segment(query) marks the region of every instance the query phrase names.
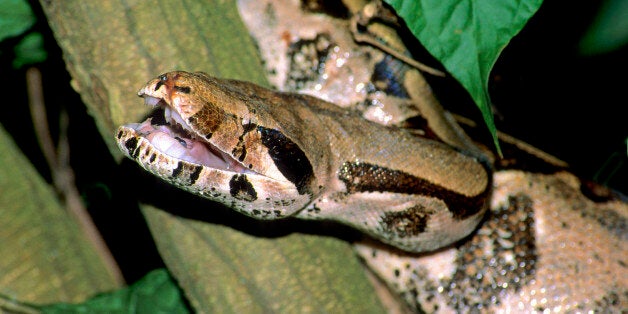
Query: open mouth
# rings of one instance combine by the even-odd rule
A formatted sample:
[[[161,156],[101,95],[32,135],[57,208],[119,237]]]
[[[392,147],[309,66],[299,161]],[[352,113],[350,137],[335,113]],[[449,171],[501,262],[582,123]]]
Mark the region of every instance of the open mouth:
[[[232,157],[201,137],[197,136],[180,115],[176,111],[171,109],[162,99],[144,95],[145,104],[158,108],[143,123],[132,123],[124,126],[135,130],[138,135],[147,139],[155,149],[171,157],[192,163],[216,169],[233,172],[242,173],[254,173]]]

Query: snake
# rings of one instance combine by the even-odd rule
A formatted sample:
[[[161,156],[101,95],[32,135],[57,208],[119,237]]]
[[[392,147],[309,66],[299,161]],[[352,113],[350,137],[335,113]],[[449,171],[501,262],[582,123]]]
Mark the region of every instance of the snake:
[[[406,86],[424,86],[420,78],[410,70],[399,79],[406,94],[391,111],[380,111],[387,105],[366,107],[362,111],[336,103],[334,94],[305,95],[306,84],[292,71],[287,76],[299,93],[275,91],[244,81],[217,78],[201,72],[170,71],[151,80],[137,92],[145,103],[161,111],[161,117],[121,126],[115,134],[119,148],[143,168],[168,183],[257,219],[270,220],[291,217],[313,220],[329,220],[345,224],[366,234],[367,240],[355,244],[355,249],[366,265],[403,301],[405,309],[414,312],[484,312],[517,311],[541,312],[620,311],[628,307],[627,257],[628,249],[628,206],[623,198],[574,175],[552,157],[515,140],[509,141],[514,150],[523,153],[535,166],[518,169],[509,162],[489,154],[480,145],[469,144],[458,128],[442,110],[413,109],[403,100],[417,94]],[[307,52],[312,43],[327,60],[333,60],[334,47],[343,47],[341,35],[322,32],[291,45]],[[401,125],[417,112],[424,114],[428,127],[420,136]],[[389,56],[383,56],[370,68],[395,67]],[[368,104],[389,102],[373,92]],[[293,12],[288,6],[277,6]]]

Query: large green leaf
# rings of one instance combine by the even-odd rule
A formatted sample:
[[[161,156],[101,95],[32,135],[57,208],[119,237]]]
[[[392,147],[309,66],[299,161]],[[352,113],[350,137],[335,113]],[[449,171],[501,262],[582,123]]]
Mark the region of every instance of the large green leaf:
[[[10,299],[39,303],[62,302],[78,302],[96,293],[115,288],[115,281],[108,273],[94,250],[85,239],[80,228],[60,204],[53,190],[37,172],[3,128],[0,125],[0,218],[0,285],[0,294]],[[4,312],[1,304],[0,312]]]
[[[487,125],[492,133],[497,147],[498,145],[488,92],[488,83],[490,72],[500,53],[508,43],[523,27],[540,6],[543,0],[505,0],[501,1],[483,0],[384,0],[390,4],[405,21],[412,32],[421,42],[467,90],[481,111]]]
[[[318,236],[293,234],[277,238],[254,237],[227,227],[174,216],[164,211],[146,206],[144,211],[160,251],[167,265],[185,291],[195,309],[205,313],[379,313],[383,312],[368,282],[363,279],[364,271],[352,252],[350,244],[333,239]]]

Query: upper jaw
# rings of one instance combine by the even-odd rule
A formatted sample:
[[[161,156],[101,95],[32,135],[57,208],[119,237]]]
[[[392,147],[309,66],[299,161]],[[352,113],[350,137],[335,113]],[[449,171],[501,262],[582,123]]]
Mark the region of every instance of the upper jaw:
[[[137,93],[140,97],[144,98],[144,104],[155,108],[160,107],[164,110],[164,118],[166,122],[174,126],[177,125],[188,132],[190,135],[194,136],[196,133],[185,121],[183,117],[175,110],[168,105],[166,101],[162,98],[150,95],[145,93],[143,88]]]
[[[170,87],[170,82],[164,82],[158,78],[150,81],[136,93],[138,96],[144,98],[150,97],[162,99],[163,101],[167,102],[167,97],[169,93]]]
[[[167,92],[165,86],[161,86],[160,88],[155,88],[162,81],[156,78],[138,91],[138,96],[144,99],[144,104],[154,108],[161,107],[164,111],[164,115],[166,122],[174,125],[177,124],[191,134],[196,134],[175,109],[171,106],[169,101],[165,97]]]
[[[155,84],[151,82],[140,89],[137,93],[138,96],[141,97],[153,97],[160,98],[152,95],[154,92],[154,87],[156,86]],[[151,88],[153,91],[153,92],[151,92]]]
[[[165,101],[161,98],[156,97],[147,95],[145,94],[137,94],[141,97],[145,99],[144,100],[145,105],[148,105],[152,107],[155,107],[159,105],[165,105]],[[161,104],[161,102],[164,102],[164,104]]]

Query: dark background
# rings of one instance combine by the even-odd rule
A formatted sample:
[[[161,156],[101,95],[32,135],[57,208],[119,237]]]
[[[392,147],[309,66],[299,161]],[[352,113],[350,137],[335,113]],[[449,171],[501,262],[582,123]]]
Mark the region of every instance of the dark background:
[[[625,140],[628,135],[628,124],[625,115],[627,82],[627,48],[596,56],[584,56],[578,53],[578,43],[600,7],[594,0],[587,4],[572,2],[568,7],[557,1],[546,1],[524,29],[503,52],[492,73],[490,87],[498,129],[523,140],[570,163],[575,173],[587,178],[594,178],[624,193],[628,193],[628,172]],[[71,147],[72,166],[75,171],[76,182],[84,201],[120,264],[128,281],[133,282],[150,270],[161,265],[132,193],[140,183],[130,179],[146,180],[137,168],[124,163],[121,167],[113,160],[80,98],[70,87],[70,77],[65,68],[60,50],[37,3],[32,3],[39,20],[35,28],[44,34],[48,58],[44,63],[36,65],[42,71],[45,97],[53,139],[58,135],[58,116],[62,107],[70,114],[69,136]],[[0,122],[46,180],[51,181],[51,176],[35,138],[28,109],[24,69],[16,70],[11,67],[12,55],[3,53],[0,57],[0,82],[4,98]],[[441,81],[435,89],[445,106],[449,103],[469,103],[468,98],[455,82]],[[2,52],[14,42],[10,40],[2,43]],[[619,171],[613,174],[608,170],[619,166]]]

